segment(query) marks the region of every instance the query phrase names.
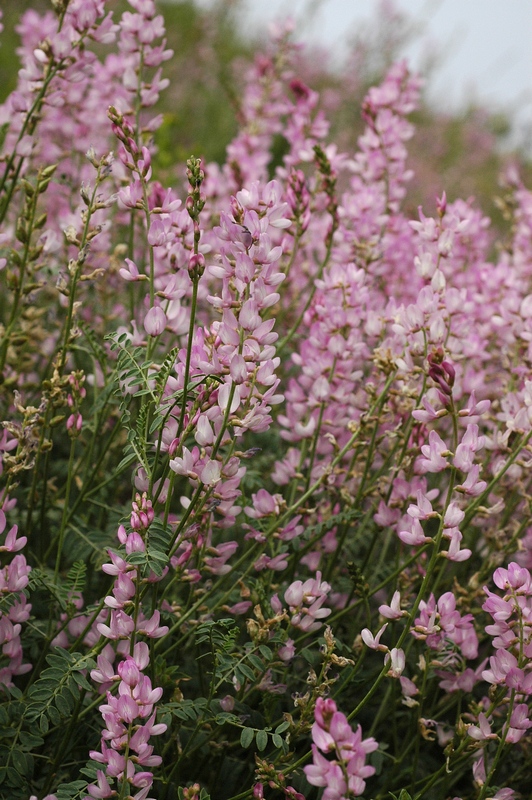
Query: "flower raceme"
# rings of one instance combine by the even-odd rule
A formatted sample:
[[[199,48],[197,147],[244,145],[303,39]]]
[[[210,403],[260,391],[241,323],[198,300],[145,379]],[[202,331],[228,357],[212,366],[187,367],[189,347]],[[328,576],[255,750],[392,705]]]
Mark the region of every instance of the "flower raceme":
[[[375,768],[365,763],[367,755],[379,748],[374,738],[362,739],[362,732],[360,726],[354,732],[344,714],[338,711],[334,700],[318,697],[315,708],[315,720],[312,727],[313,750],[313,764],[304,768],[307,781],[314,786],[326,787],[323,794],[324,800],[345,800],[349,797],[358,796],[364,792],[366,779],[375,773]],[[333,759],[324,757],[333,754]]]
[[[105,798],[117,795],[108,780],[117,781],[119,786],[142,790],[136,796],[145,797],[153,781],[153,773],[147,768],[160,766],[162,758],[153,754],[153,745],[148,744],[150,737],[163,734],[167,726],[156,722],[155,706],[162,696],[162,688],[152,688],[151,679],[144,673],[150,662],[149,647],[144,641],[135,641],[139,635],[154,639],[164,636],[168,631],[168,626],[160,626],[160,612],[156,609],[148,619],[139,607],[137,591],[138,573],[134,566],[116,553],[109,551],[111,563],[103,565],[104,572],[115,577],[112,595],[105,597],[105,604],[111,610],[108,624],[99,621],[97,628],[101,636],[118,643],[123,642],[130,651],[114,670],[113,663],[116,652],[108,645],[98,657],[97,668],[91,671],[91,678],[106,691],[107,702],[99,706],[105,726],[102,732],[101,749],[91,751],[90,756],[96,762],[104,765],[106,771],[98,770],[96,783],[87,786],[88,798]],[[145,495],[136,494],[130,518],[131,531],[129,535],[122,525],[119,531],[119,539],[127,554],[144,552],[146,547],[144,539],[154,518],[153,508]]]
[[[532,608],[532,579],[528,570],[511,561],[508,568],[498,568],[494,574],[494,581],[497,587],[505,592],[502,598],[485,587],[486,600],[482,608],[493,618],[493,623],[485,627],[486,631],[493,639],[493,646],[497,652],[489,660],[489,668],[482,672],[483,679],[494,685],[506,686],[509,692],[513,691],[518,699],[526,700],[532,693],[532,674],[530,670],[532,663],[532,627],[530,623]],[[532,723],[528,724],[513,725],[510,719],[509,741],[518,741]],[[522,703],[514,708],[515,719],[522,719],[523,707],[529,707]],[[523,732],[519,735],[511,732],[516,727]],[[524,718],[528,718],[526,710]]]
[[[308,633],[318,630],[323,624],[319,621],[331,615],[331,609],[323,607],[331,587],[327,582],[321,580],[321,574],[318,570],[315,578],[304,581],[299,580],[292,583],[285,592],[284,598],[288,605],[291,615],[291,624],[299,629]]]

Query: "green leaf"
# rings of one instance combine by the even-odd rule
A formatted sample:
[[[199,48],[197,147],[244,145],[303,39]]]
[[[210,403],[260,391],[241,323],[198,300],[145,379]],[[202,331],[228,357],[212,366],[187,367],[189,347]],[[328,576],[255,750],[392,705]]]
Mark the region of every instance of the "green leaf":
[[[28,764],[25,753],[18,749],[13,749],[11,752],[11,758],[13,765],[17,771],[21,775],[26,775],[28,771]]]
[[[20,742],[22,747],[27,748],[33,749],[39,747],[44,743],[44,739],[36,734],[25,731],[20,731],[19,736]]]
[[[173,371],[176,360],[178,358],[179,348],[176,346],[169,352],[160,368],[156,378],[156,392],[160,400],[167,382],[168,378]]]
[[[146,563],[146,553],[138,551],[134,551],[128,555],[127,561],[131,564],[136,565],[140,565]]]
[[[83,656],[79,653],[71,653],[65,649],[59,646],[55,646],[53,655],[57,655],[62,656],[67,663],[73,665]]]
[[[250,746],[253,741],[255,734],[254,729],[245,727],[242,730],[240,738],[240,743],[242,748],[246,749]]]
[[[7,132],[9,128],[9,123],[6,122],[0,126],[0,148],[3,147],[3,146]]]
[[[257,656],[253,654],[249,654],[251,655],[248,655],[248,660],[252,665],[252,666],[261,673],[264,669],[264,665],[261,659]]]
[[[47,709],[47,713],[50,720],[54,726],[60,725],[61,721],[61,715],[55,706],[49,705]]]
[[[72,800],[72,798],[78,797],[81,793],[85,793],[87,782],[86,780],[76,780],[69,783],[65,783],[61,784],[56,788],[54,793],[58,800]]]
[[[163,573],[164,569],[164,565],[157,561],[154,561],[149,563],[149,567],[150,569],[156,576],[161,577]]]
[[[14,788],[21,788],[25,782],[22,776],[18,773],[16,769],[11,767],[7,767],[7,781],[10,786]]]
[[[375,769],[375,774],[380,775],[383,769],[384,757],[382,750],[377,750],[370,755],[370,763]]]
[[[60,655],[54,653],[47,655],[46,660],[51,667],[54,667],[60,671],[60,674],[64,673],[68,666],[68,662]]]
[[[47,681],[52,684],[56,683],[61,680],[64,674],[68,669],[69,664],[64,664],[61,669],[54,667],[50,667],[44,670],[41,674],[40,678],[40,682]]]
[[[77,675],[75,679],[71,674],[68,679],[66,684],[66,688],[73,698],[74,702],[78,701],[80,696],[80,692],[77,681]]]
[[[68,692],[64,692],[56,695],[55,699],[55,703],[59,711],[63,717],[68,717],[70,714],[74,705],[72,696]]]
[[[149,552],[149,559],[154,559],[161,562],[165,563],[168,561],[168,557],[166,553],[159,551],[155,549],[150,549]]]
[[[51,694],[49,687],[42,687],[38,684],[34,684],[31,688],[28,694],[31,700],[38,703],[41,701],[46,701],[50,698]]]
[[[241,664],[237,667],[237,671],[243,675],[249,680],[253,682],[255,681],[256,677],[252,669],[245,664]]]
[[[47,676],[45,676],[43,671],[43,676],[38,681],[38,682],[31,687],[28,693],[28,697],[33,697],[42,690],[46,690],[48,693],[52,693],[60,681],[64,673],[60,673],[56,676],[51,678]]]
[[[284,732],[290,727],[290,723],[288,721],[284,721],[279,725],[275,728],[275,734],[280,734]]]
[[[93,687],[92,687],[84,676],[80,673],[79,672],[76,676],[75,680],[77,684],[87,691],[92,691]]]
[[[300,655],[311,665],[315,663],[317,659],[317,654],[307,648],[305,648],[300,651]]]
[[[28,722],[34,722],[43,712],[42,705],[38,704],[32,704],[28,706],[28,707],[24,716]]]
[[[239,718],[235,715],[229,712],[220,712],[214,718],[217,725],[223,725],[227,723],[235,724],[239,724]]]
[[[258,750],[262,752],[262,751],[266,749],[268,742],[268,734],[263,730],[259,730],[256,734],[256,742]]]
[[[281,736],[277,734],[274,733],[272,736],[272,740],[275,747],[281,749],[282,749],[283,745],[283,740]]]
[[[100,770],[100,766],[97,762],[89,761],[85,767],[80,769],[81,774],[86,775],[90,781],[94,781],[97,777],[97,772],[99,768]]]

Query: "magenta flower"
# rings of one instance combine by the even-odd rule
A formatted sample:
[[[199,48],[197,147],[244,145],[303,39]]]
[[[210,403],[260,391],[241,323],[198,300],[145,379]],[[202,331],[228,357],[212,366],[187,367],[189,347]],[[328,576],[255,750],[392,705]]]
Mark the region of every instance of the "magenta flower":
[[[440,472],[448,467],[447,457],[451,454],[447,446],[435,430],[431,430],[429,434],[429,444],[421,447],[421,451],[424,457],[418,459],[419,468],[425,472]]]
[[[304,582],[298,580],[292,583],[285,592],[284,598],[288,605],[292,615],[291,624],[306,632],[312,632],[319,629],[322,623],[319,621],[330,615],[331,609],[322,607],[331,588],[328,583],[321,581],[321,574],[318,570],[315,579],[309,579]]]
[[[330,800],[341,800],[349,794],[359,796],[365,791],[365,779],[375,774],[375,768],[365,764],[367,755],[377,749],[378,743],[372,738],[363,740],[360,725],[354,733],[343,713],[337,711],[336,704],[330,699],[325,700],[319,697],[316,703],[315,714],[315,721],[312,727],[313,746],[312,744],[313,764],[304,767],[305,776],[311,785],[327,787],[323,796]],[[321,755],[320,750],[326,754],[334,754],[335,758],[330,760]]]
[[[162,308],[158,306],[151,307],[144,318],[144,327],[147,333],[151,336],[160,336],[163,332],[167,324],[167,318],[165,313]]]

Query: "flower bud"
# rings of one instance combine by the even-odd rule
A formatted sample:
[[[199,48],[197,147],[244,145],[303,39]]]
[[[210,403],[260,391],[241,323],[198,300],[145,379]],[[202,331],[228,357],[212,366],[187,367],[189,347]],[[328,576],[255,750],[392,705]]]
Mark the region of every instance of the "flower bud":
[[[205,269],[205,259],[202,253],[197,253],[199,254],[194,254],[190,257],[188,265],[188,271],[190,276],[192,280],[196,280],[200,278],[203,274]]]

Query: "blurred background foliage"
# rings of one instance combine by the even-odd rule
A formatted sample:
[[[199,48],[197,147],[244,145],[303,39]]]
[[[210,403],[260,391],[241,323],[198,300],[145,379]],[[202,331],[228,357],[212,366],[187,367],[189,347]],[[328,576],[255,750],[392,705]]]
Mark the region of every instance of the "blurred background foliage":
[[[158,109],[164,121],[157,133],[158,156],[155,165],[158,177],[165,184],[181,183],[184,163],[192,152],[208,161],[224,162],[227,145],[237,130],[238,108],[247,67],[266,45],[267,31],[251,31],[245,25],[244,0],[214,0],[207,7],[198,5],[192,0],[157,0],[158,8],[165,17],[168,43],[175,56],[163,65],[165,76],[170,79],[170,86],[161,96]],[[506,163],[516,164],[525,182],[531,184],[532,168],[524,153],[508,148],[511,119],[474,105],[455,113],[444,113],[424,102],[412,118],[416,126],[415,138],[409,143],[410,165],[415,172],[406,201],[406,212],[417,217],[417,207],[422,204],[428,214],[434,212],[434,198],[445,189],[450,200],[473,196],[483,211],[491,217],[496,229],[504,229],[504,221],[494,198],[502,193],[500,182]],[[332,54],[315,46],[303,48],[298,55],[297,74],[312,88],[320,92],[322,106],[331,122],[330,141],[336,142],[341,151],[352,152],[363,126],[360,110],[362,100],[369,86],[377,84],[393,61],[401,57],[412,38],[421,35],[415,19],[393,9],[387,4],[379,5],[373,19],[352,34],[347,55],[340,66]],[[28,7],[41,11],[52,8],[48,0],[2,0],[4,29],[0,51],[0,102],[15,87],[18,39],[15,22]],[[125,0],[111,0],[107,5],[118,15],[128,7]],[[423,69],[427,83],[438,66],[436,58]],[[283,142],[275,140],[272,164],[281,159]]]

